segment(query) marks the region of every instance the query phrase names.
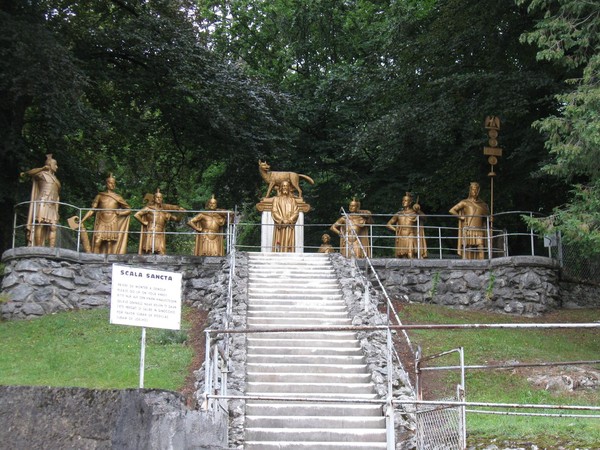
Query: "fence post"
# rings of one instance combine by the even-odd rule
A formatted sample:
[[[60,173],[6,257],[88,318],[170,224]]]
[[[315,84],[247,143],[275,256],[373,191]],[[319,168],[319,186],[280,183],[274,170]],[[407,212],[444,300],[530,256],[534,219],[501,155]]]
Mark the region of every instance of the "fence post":
[[[493,230],[491,226],[490,227],[491,223],[490,216],[486,216],[487,237],[488,251],[488,259],[492,260],[493,254],[493,249],[492,245],[493,241],[493,235],[492,237]]]
[[[15,207],[14,214],[13,226],[12,241],[12,247],[14,250],[16,243],[16,239],[17,219],[17,215],[18,213],[16,208]]]
[[[534,241],[534,233],[533,228],[530,227],[530,238],[531,252],[531,256],[535,256]],[[533,215],[530,211],[530,219],[531,219]]]
[[[557,244],[558,256],[559,264],[561,268],[564,267],[564,257],[562,241],[562,234],[559,230],[557,233],[557,237],[558,245]]]
[[[416,225],[417,255],[417,259],[421,259],[421,251],[420,226],[420,218],[418,214],[416,216]]]
[[[386,434],[387,450],[395,450],[395,431],[394,418],[393,395],[393,380],[392,336],[391,330],[388,320],[387,335],[387,373],[388,379],[386,407]]]
[[[204,397],[204,401],[202,405],[202,409],[206,411],[209,409],[209,401],[208,396],[211,392],[211,379],[210,381],[211,373],[211,368],[210,370],[211,360],[210,350],[211,342],[210,331],[205,329],[205,376],[204,383],[205,381]]]

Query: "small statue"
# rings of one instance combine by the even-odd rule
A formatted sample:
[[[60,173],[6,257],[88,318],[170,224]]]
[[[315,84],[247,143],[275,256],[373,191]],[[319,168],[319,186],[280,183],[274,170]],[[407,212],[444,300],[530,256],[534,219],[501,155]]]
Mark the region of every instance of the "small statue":
[[[394,232],[396,236],[395,241],[395,256],[398,258],[427,258],[427,248],[424,233],[423,221],[425,216],[418,203],[413,203],[411,194],[407,192],[402,199],[402,205],[403,209],[397,212],[387,223],[387,228]]]
[[[50,247],[55,247],[57,230],[57,225],[59,218],[59,197],[61,184],[55,174],[58,169],[57,161],[52,156],[52,154],[47,154],[44,167],[39,168],[35,168],[20,174],[21,178],[27,175],[31,177],[33,182],[31,196],[31,201],[29,209],[26,230],[27,228],[27,241],[29,246],[44,246],[47,240]]]
[[[298,197],[302,199],[302,191],[299,184],[300,178],[304,179],[311,184],[314,184],[314,180],[310,177],[306,175],[293,172],[284,172],[270,171],[270,166],[266,161],[264,162],[259,160],[259,171],[263,179],[268,185],[267,193],[264,198],[268,198],[273,188],[280,189],[283,182],[287,181],[290,185],[290,193],[293,189],[298,192]]]
[[[464,259],[484,259],[487,239],[487,217],[489,214],[489,209],[487,204],[479,199],[480,185],[475,182],[471,182],[469,190],[469,197],[461,201],[450,209],[449,213],[458,216],[459,221],[458,228],[458,239],[457,252]]]
[[[157,189],[152,201],[133,216],[142,224],[139,248],[139,254],[152,254],[154,253],[162,255],[166,254],[166,236],[165,232],[166,226],[169,221],[180,221],[181,218],[169,212],[169,210],[175,210],[184,211],[185,209],[176,205],[171,205],[163,204],[163,196],[159,189]]]
[[[327,253],[325,254],[333,253],[335,252],[335,248],[330,244],[331,237],[326,233],[322,235],[322,243],[318,249],[318,253]]]
[[[214,196],[207,202],[205,206],[208,211],[200,212],[187,223],[190,227],[197,231],[194,253],[195,256],[224,256],[225,253],[224,242],[223,228],[227,223],[229,213],[224,210],[217,209],[217,201]]]
[[[371,212],[367,210],[361,210],[359,201],[355,198],[349,203],[349,208],[348,221],[345,216],[340,217],[329,229],[340,237],[340,251],[342,255],[348,258],[354,257],[358,258],[371,257],[371,251],[369,225],[373,223]],[[361,247],[361,243],[364,250]]]
[[[291,194],[290,182],[284,181],[280,184],[279,195],[273,199],[272,210],[272,217],[274,222],[273,243],[272,251],[276,252],[295,252],[295,225],[299,217],[300,210],[295,199]]]
[[[94,253],[115,254],[125,254],[127,250],[128,231],[130,220],[130,206],[120,195],[114,192],[116,185],[116,179],[110,174],[106,181],[106,191],[98,194],[92,203],[92,210],[88,211],[81,221],[83,223],[89,218],[96,213],[94,227],[93,244],[90,250]],[[83,228],[82,232],[86,232]]]

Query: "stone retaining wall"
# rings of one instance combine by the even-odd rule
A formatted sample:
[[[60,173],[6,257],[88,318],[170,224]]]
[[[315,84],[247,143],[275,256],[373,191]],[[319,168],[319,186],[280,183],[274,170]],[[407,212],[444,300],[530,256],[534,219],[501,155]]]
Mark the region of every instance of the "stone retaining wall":
[[[37,247],[31,248],[25,247],[6,251],[2,256],[2,261],[6,266],[1,288],[0,311],[1,317],[5,319],[26,319],[69,309],[86,309],[109,306],[113,263],[159,270],[179,272],[183,273],[183,300],[189,304],[195,304],[202,301],[215,276],[221,271],[225,257],[166,256],[154,255],[109,255],[87,254],[65,249]]]
[[[464,309],[475,309],[523,315],[536,315],[561,307],[600,307],[600,288],[590,286],[586,287],[560,282],[560,269],[557,262],[549,258],[529,256],[514,256],[481,261],[457,260],[428,260],[374,259],[372,263],[382,283],[391,297],[417,303],[431,303]],[[364,267],[364,261],[359,261],[360,266]]]
[[[481,261],[444,260],[373,259],[372,263],[388,293],[392,297],[419,303],[432,303],[465,309],[480,309],[513,314],[534,315],[558,308],[600,307],[600,287],[560,281],[560,269],[556,261],[545,257],[515,256]],[[110,299],[111,269],[112,263],[183,273],[183,297],[186,302],[197,306],[204,301],[215,276],[223,277],[222,268],[225,257],[119,255],[102,255],[79,253],[71,250],[27,247],[5,251],[1,261],[6,265],[0,300],[0,316],[5,319],[30,318],[69,309],[86,309],[108,305]]]
[[[212,450],[227,449],[227,417],[216,417],[204,412],[190,410],[186,407],[182,395],[173,392],[143,389],[105,390],[27,386],[0,386],[0,416],[2,424],[0,428],[0,447],[8,449],[75,449],[84,450],[115,449],[145,449],[149,450],[178,449]]]

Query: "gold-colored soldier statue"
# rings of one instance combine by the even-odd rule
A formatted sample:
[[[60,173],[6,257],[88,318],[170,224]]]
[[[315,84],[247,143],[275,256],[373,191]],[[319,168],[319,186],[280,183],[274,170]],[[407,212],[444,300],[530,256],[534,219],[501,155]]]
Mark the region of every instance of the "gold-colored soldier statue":
[[[370,229],[369,225],[373,223],[371,212],[367,210],[361,210],[359,201],[355,197],[349,204],[348,220],[345,216],[340,217],[329,229],[340,237],[340,251],[342,255],[348,258],[354,257],[358,258],[371,257],[370,233]]]
[[[223,228],[227,223],[229,213],[221,209],[217,209],[217,201],[214,196],[204,205],[208,211],[200,212],[189,221],[187,224],[197,232],[195,243],[194,255],[199,256],[224,256],[225,253]]]
[[[427,258],[427,249],[423,224],[425,215],[422,211],[418,202],[413,204],[412,196],[408,191],[402,199],[402,210],[398,211],[387,223],[387,228],[394,232],[396,236],[395,241],[395,256],[398,258]]]
[[[331,237],[326,233],[322,235],[322,243],[318,249],[318,253],[327,253],[325,254],[333,253],[335,252],[335,248],[330,244]]]
[[[289,181],[283,181],[279,186],[279,194],[273,198],[272,211],[271,210],[274,226],[272,248],[273,252],[295,252],[295,225],[299,217],[300,209],[295,199],[291,193],[291,186]]]
[[[116,179],[110,174],[106,180],[106,191],[98,193],[92,203],[92,209],[85,214],[81,220],[83,223],[95,213],[94,230],[92,244],[90,249],[93,253],[114,254],[125,254],[127,250],[128,233],[131,213],[129,204],[118,194],[114,192],[116,185]]]
[[[172,210],[184,211],[185,209],[176,205],[163,204],[163,196],[158,188],[152,197],[152,201],[146,205],[143,209],[137,212],[134,216],[142,225],[140,239],[139,250],[139,254],[152,254],[154,253],[162,255],[166,254],[166,236],[165,232],[168,221],[180,221],[181,217],[175,215],[170,212]]]
[[[475,182],[471,182],[469,190],[469,195],[467,199],[462,200],[450,209],[450,213],[457,216],[459,220],[458,229],[458,239],[457,252],[464,259],[484,259],[488,236],[487,229],[487,218],[489,214],[489,209],[487,204],[479,199],[480,185]]]
[[[44,167],[29,170],[20,174],[21,177],[30,176],[33,180],[31,195],[31,201],[29,209],[26,230],[27,228],[27,241],[29,246],[44,246],[47,240],[50,247],[55,247],[57,230],[57,225],[59,218],[59,197],[61,184],[56,175],[58,168],[57,162],[52,156],[52,154],[47,154]]]

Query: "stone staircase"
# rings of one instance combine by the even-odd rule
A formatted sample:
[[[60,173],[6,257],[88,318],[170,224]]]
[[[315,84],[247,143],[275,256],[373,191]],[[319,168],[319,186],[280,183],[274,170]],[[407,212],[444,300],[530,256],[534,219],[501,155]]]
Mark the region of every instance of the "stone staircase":
[[[345,449],[386,449],[386,427],[381,404],[355,403],[351,400],[377,399],[359,343],[352,331],[275,331],[271,332],[251,333],[247,335],[247,395],[265,397],[287,397],[311,399],[303,401],[249,400],[246,405],[245,450],[292,449],[334,450]],[[352,325],[329,256],[322,254],[250,253],[249,258],[248,314],[247,323],[250,329],[271,329],[347,326]]]

